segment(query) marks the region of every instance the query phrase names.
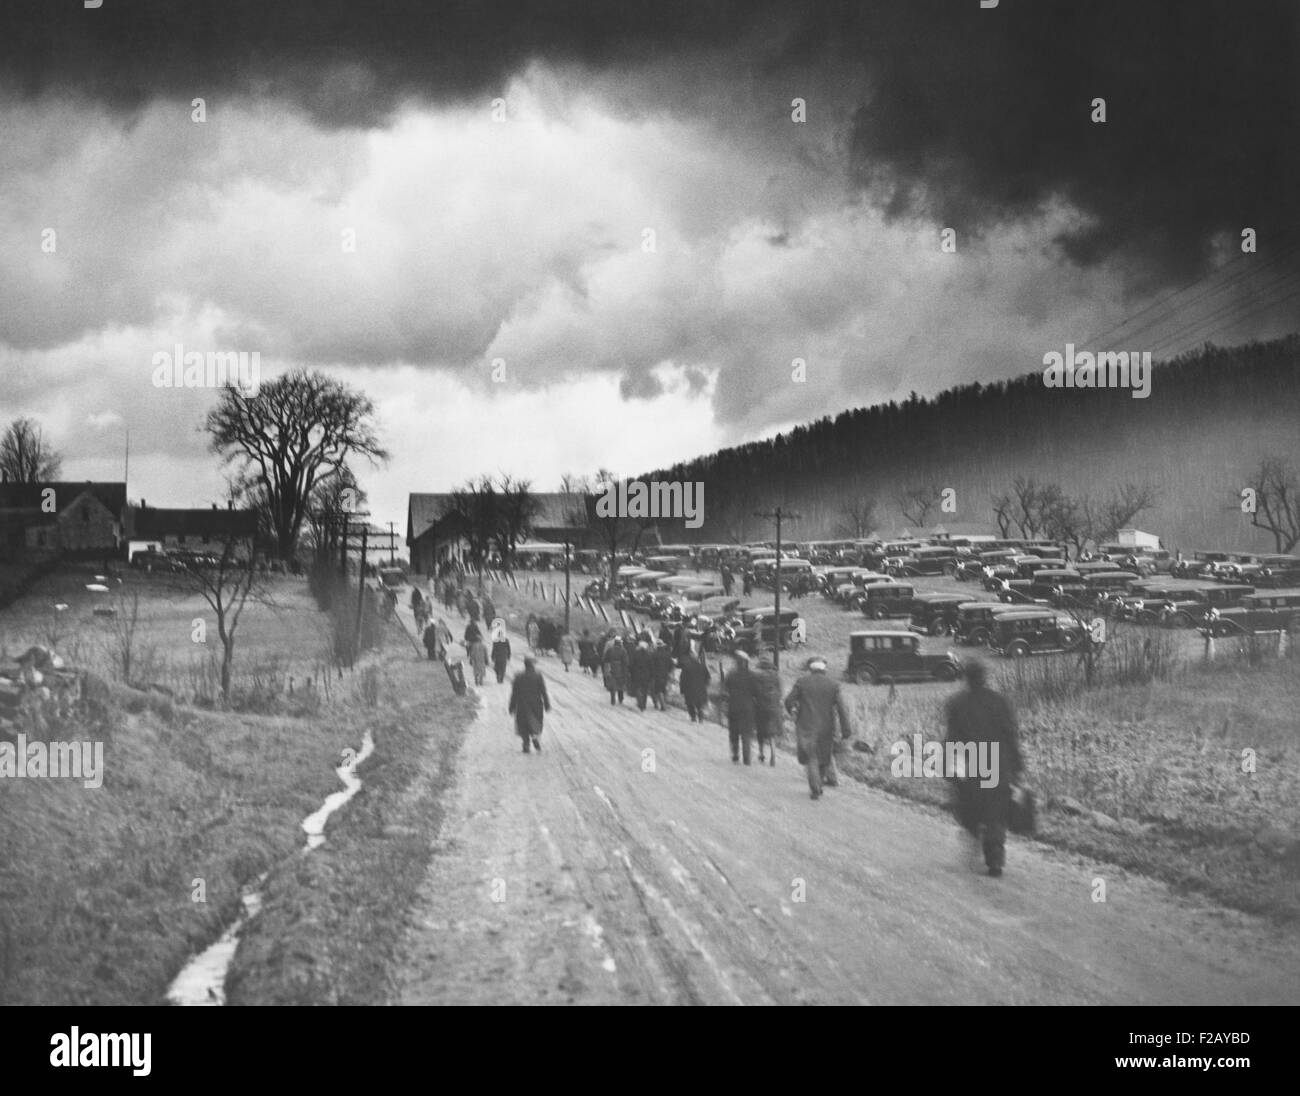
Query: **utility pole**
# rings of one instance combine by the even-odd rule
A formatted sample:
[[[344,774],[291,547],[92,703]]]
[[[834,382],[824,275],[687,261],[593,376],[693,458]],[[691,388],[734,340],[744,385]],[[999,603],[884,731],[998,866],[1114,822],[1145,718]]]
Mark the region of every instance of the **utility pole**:
[[[360,650],[364,612],[365,574],[368,526],[363,523],[361,530],[362,539],[360,561],[358,573],[358,597],[357,618],[354,641],[353,658],[354,664]]]
[[[390,520],[389,526],[390,560],[390,564],[395,564],[395,540],[394,523]]]
[[[565,630],[567,634],[570,630],[570,551],[571,547],[570,542],[566,539],[564,543],[565,578]]]
[[[776,561],[774,582],[775,588],[775,601],[774,642],[773,657],[775,669],[779,672],[780,666],[781,632],[780,614],[781,606],[781,572],[782,524],[783,520],[799,520],[801,515],[778,507],[774,510],[766,512],[755,512],[754,516],[776,521]]]

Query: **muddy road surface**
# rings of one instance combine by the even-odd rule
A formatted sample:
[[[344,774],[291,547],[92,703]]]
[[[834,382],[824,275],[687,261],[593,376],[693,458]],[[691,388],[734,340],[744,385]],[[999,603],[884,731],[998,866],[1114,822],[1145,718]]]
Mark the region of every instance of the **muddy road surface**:
[[[1296,1003],[1300,998],[1300,941],[1292,930],[1173,895],[1164,884],[1013,837],[1005,876],[993,880],[971,859],[950,818],[846,780],[814,802],[791,752],[780,750],[775,768],[732,764],[724,727],[692,724],[680,707],[663,713],[610,704],[598,681],[545,657],[540,662],[552,699],[540,754],[524,755],[506,710],[509,688],[488,672],[479,719],[466,740],[447,824],[407,935],[399,976],[402,1003],[991,1003]],[[1093,901],[1103,880],[1106,901]]]

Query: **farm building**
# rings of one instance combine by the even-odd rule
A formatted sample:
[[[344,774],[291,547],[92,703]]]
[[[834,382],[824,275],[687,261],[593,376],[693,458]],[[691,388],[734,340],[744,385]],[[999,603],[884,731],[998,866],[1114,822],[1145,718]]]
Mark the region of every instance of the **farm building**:
[[[100,556],[120,552],[125,544],[124,512],[126,507],[126,484],[87,481],[83,483],[55,482],[33,483],[0,483],[0,555],[13,560],[38,558],[54,554]]]

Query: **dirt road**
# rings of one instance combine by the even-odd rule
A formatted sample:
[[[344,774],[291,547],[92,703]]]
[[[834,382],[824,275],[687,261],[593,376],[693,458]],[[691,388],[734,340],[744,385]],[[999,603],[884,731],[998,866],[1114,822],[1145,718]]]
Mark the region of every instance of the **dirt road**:
[[[949,818],[846,781],[814,803],[791,753],[781,752],[774,768],[732,764],[723,727],[691,724],[680,708],[663,713],[610,705],[598,682],[542,659],[552,699],[541,754],[523,755],[505,710],[509,684],[481,688],[481,716],[466,740],[450,816],[405,944],[400,999],[405,1003],[1255,1003],[1300,1001],[1300,939],[1255,919],[1178,899],[1159,883],[1013,839],[1005,877],[995,881],[973,869]],[[1105,881],[1106,901],[1093,901],[1097,878]]]

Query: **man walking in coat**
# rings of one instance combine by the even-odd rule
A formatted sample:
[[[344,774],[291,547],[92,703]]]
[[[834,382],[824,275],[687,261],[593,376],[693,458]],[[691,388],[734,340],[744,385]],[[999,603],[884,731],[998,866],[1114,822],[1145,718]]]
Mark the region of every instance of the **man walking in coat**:
[[[982,839],[983,854],[989,875],[997,877],[1002,874],[1005,861],[1005,838],[1011,803],[1011,789],[1022,777],[1024,767],[1013,709],[1005,697],[988,687],[986,666],[978,660],[971,660],[965,667],[966,689],[951,697],[946,708],[947,731],[944,742],[963,745],[962,758],[986,758],[991,762],[987,781],[968,763],[966,772],[946,774],[954,783],[956,816],[959,823],[973,839]]]
[[[522,752],[526,754],[534,747],[541,752],[540,736],[543,730],[544,712],[551,710],[544,679],[536,669],[535,660],[530,656],[524,659],[524,670],[513,679],[508,711],[515,716],[516,733],[522,740]]]
[[[637,701],[638,709],[642,711],[646,709],[647,699],[652,686],[653,670],[653,662],[649,645],[646,641],[640,640],[629,656],[629,678],[631,690]]]
[[[797,752],[798,762],[805,764],[811,799],[821,798],[823,786],[836,786],[838,782],[833,750],[836,718],[840,725],[842,737],[846,739],[852,735],[851,723],[841,686],[827,676],[827,664],[824,659],[815,657],[807,662],[808,673],[796,681],[785,700],[785,708],[796,718]]]
[[[673,667],[673,659],[666,641],[660,637],[656,642],[651,654],[652,668],[652,677],[651,696],[656,709],[660,711],[666,710],[666,701],[668,685]]]
[[[711,676],[702,654],[698,655],[688,651],[682,656],[679,684],[691,722],[703,722],[708,702],[707,691]]]
[[[737,664],[724,678],[723,686],[727,701],[729,737],[733,762],[739,762],[743,756],[744,765],[750,765],[757,711],[761,700],[757,678],[749,669],[750,656],[743,650],[737,650],[733,653]]]
[[[627,687],[628,667],[627,653],[624,648],[620,637],[615,634],[607,645],[604,653],[602,667],[605,689],[609,692],[611,704],[617,703],[622,704],[624,700],[624,694]]]

